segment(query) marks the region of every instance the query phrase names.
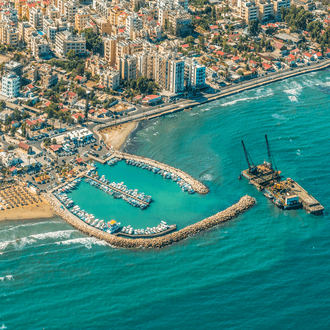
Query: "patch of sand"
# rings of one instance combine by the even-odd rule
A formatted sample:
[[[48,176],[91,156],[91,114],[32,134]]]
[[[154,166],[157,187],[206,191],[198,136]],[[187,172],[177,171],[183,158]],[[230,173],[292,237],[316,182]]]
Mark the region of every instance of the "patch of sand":
[[[134,122],[130,122],[111,127],[106,128],[100,131],[100,134],[101,132],[103,138],[107,145],[112,145],[115,149],[119,150],[124,143],[127,138],[134,129],[136,127],[137,123],[133,121]]]
[[[30,205],[26,205],[9,209],[4,210],[0,210],[0,221],[5,220],[27,220],[44,219],[48,219],[56,217],[56,213],[52,210],[51,206],[46,200],[42,199],[42,201],[37,204]]]

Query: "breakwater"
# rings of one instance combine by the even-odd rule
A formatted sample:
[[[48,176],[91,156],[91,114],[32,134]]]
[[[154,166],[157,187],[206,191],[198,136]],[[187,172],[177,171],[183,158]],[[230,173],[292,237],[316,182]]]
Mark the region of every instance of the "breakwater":
[[[94,228],[90,226],[68,211],[51,193],[48,193],[43,195],[51,204],[55,212],[74,228],[85,234],[107,242],[112,246],[119,248],[137,249],[140,248],[144,249],[146,248],[155,249],[162,248],[190,237],[219,225],[236,217],[253,207],[256,203],[255,199],[247,195],[241,198],[237,203],[226,209],[218,213],[192,225],[186,227],[176,232],[163,236],[155,238],[137,239],[130,239],[110,234]]]
[[[130,160],[128,159],[134,160],[138,162],[142,162],[148,165],[160,168],[162,170],[167,171],[165,172],[170,172],[178,176],[183,180],[189,184],[195,191],[196,192],[200,194],[206,194],[210,191],[209,190],[206,186],[199,181],[195,179],[191,176],[185,172],[179,169],[175,168],[171,166],[157,161],[143,156],[139,156],[126,153],[118,151],[115,151],[113,155],[110,157],[115,157],[120,159],[123,160]]]

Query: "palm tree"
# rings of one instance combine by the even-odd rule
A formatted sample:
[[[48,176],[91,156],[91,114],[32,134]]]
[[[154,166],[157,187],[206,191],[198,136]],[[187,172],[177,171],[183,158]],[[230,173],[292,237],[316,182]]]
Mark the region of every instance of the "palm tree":
[[[30,165],[30,158],[32,157],[29,156],[27,157],[29,162],[29,167]]]

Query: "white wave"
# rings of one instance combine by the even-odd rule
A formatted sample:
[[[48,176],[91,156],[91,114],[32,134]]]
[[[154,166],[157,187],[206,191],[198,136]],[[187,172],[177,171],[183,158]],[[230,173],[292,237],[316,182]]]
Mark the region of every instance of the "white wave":
[[[270,92],[270,93],[258,96],[253,97],[249,97],[236,100],[231,101],[223,104],[221,104],[221,106],[225,106],[232,105],[236,104],[238,102],[245,101],[249,102],[250,100],[254,100],[270,96],[274,95],[273,94],[273,92]]]
[[[72,235],[71,234],[75,232],[75,230],[62,230],[64,231],[59,231],[44,233],[32,235],[28,236],[39,240],[43,240],[49,238],[55,238],[53,239],[62,238],[68,238]]]
[[[41,225],[45,224],[56,223],[62,223],[59,221],[43,221],[41,222],[37,222],[25,223],[20,225],[14,226],[12,226],[0,231],[0,233],[10,231],[15,230],[22,227],[28,227]]]
[[[5,278],[4,277],[0,277],[0,280],[3,282]]]
[[[87,237],[85,238],[80,238],[72,239],[64,241],[55,242],[55,244],[60,245],[64,245],[79,244],[84,246],[89,249],[91,249],[93,244],[94,245],[104,246],[108,245],[106,242],[98,240],[94,238]]]
[[[154,135],[158,135],[158,131],[153,134]]]
[[[14,279],[12,275],[8,275],[5,277],[9,280],[14,280]]]
[[[210,174],[204,174],[201,178],[202,180],[211,181],[213,180],[213,176]]]
[[[277,113],[273,114],[271,116],[276,119],[281,120],[285,120],[286,118],[284,116]]]
[[[298,102],[298,100],[296,96],[288,96],[291,101],[294,102]]]
[[[0,250],[4,250],[7,246],[12,245],[20,249],[27,245],[29,245],[37,242],[35,241],[37,240],[27,237],[22,237],[24,238],[15,239],[17,240],[12,240],[8,241],[0,242]]]
[[[302,88],[303,87],[296,87],[298,88],[287,89],[289,90],[284,90],[285,93],[293,95],[298,96],[301,94]]]
[[[0,330],[8,329],[6,328],[8,327],[4,324],[1,324],[3,325],[0,327]]]
[[[208,108],[200,110],[201,112],[205,112],[210,110],[210,108]]]

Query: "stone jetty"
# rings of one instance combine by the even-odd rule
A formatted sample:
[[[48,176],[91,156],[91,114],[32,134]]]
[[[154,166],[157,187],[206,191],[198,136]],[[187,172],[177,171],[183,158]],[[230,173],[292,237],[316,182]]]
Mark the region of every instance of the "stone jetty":
[[[175,168],[171,166],[157,161],[143,156],[139,156],[126,153],[118,151],[115,151],[111,158],[115,157],[120,159],[127,160],[129,159],[144,163],[161,169],[162,170],[173,173],[178,176],[186,182],[191,185],[191,186],[195,191],[196,192],[200,194],[206,194],[210,191],[209,190],[206,186],[185,172],[179,169]]]
[[[137,239],[132,239],[116,236],[97,229],[87,224],[71,213],[50,193],[45,193],[44,196],[51,204],[55,212],[73,227],[85,234],[107,242],[112,246],[117,248],[138,249],[145,249],[150,248],[157,249],[162,248],[190,237],[219,225],[236,217],[253,207],[256,203],[255,199],[247,195],[241,198],[239,202],[224,210],[212,216],[194,224],[186,227],[176,232],[163,236],[155,238]]]

